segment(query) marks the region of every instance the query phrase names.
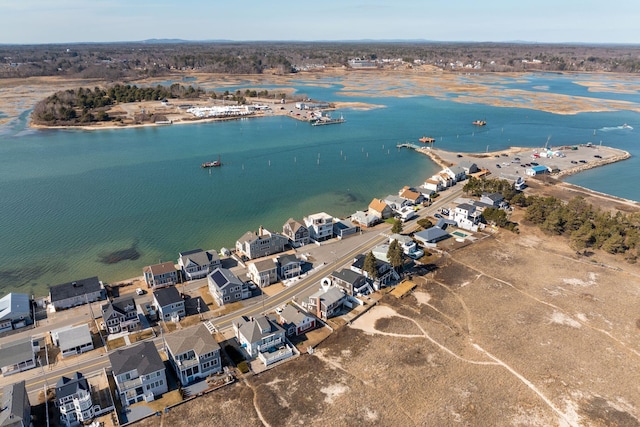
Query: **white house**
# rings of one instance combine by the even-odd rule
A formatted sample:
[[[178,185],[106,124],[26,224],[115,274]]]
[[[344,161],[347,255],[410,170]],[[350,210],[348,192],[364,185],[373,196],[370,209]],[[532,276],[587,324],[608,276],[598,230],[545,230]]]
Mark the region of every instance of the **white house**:
[[[267,366],[278,361],[285,359],[293,355],[293,351],[286,341],[284,328],[281,327],[274,318],[263,315],[255,318],[251,318],[243,317],[233,322],[235,337],[251,358],[258,358]]]
[[[321,212],[304,217],[304,222],[309,231],[311,239],[319,242],[333,238],[333,224],[334,220],[333,217],[324,212]]]
[[[456,222],[458,227],[464,229],[471,231],[477,231],[479,226],[481,216],[480,212],[476,211],[476,207],[467,203],[463,203],[456,206],[454,210],[450,212],[450,219]]]
[[[278,281],[277,266],[273,259],[264,259],[258,261],[252,262],[248,264],[248,275],[251,280],[260,287],[265,287],[277,282]]]

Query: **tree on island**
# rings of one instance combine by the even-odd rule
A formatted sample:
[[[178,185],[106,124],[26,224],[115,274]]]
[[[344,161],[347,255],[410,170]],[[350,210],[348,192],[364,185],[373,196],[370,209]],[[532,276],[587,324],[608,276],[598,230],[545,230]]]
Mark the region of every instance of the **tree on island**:
[[[369,252],[365,257],[363,269],[368,275],[372,280],[378,279],[377,260],[375,256],[374,256],[373,252]]]
[[[404,265],[404,255],[401,247],[397,240],[394,239],[390,244],[387,253],[387,258],[394,269],[398,271],[400,267]]]
[[[395,234],[400,234],[403,230],[403,224],[401,220],[396,218],[391,229],[391,232]]]

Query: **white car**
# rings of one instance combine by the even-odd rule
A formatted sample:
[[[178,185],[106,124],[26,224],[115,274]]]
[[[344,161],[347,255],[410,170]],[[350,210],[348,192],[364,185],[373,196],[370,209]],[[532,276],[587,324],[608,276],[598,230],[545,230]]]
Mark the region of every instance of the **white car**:
[[[136,294],[139,295],[144,295],[145,291],[141,288],[136,288]]]

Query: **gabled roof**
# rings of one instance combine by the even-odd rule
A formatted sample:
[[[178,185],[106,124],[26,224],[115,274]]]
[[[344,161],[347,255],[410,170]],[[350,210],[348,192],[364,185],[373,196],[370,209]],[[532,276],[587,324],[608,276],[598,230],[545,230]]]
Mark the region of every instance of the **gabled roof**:
[[[331,277],[333,277],[341,280],[351,284],[351,285],[355,284],[364,277],[360,274],[352,270],[348,269],[342,269],[339,271],[335,271],[331,273]]]
[[[103,288],[97,276],[89,278],[57,285],[50,287],[50,296],[51,302],[59,301],[70,298],[101,291]]]
[[[251,344],[259,341],[264,337],[279,333],[277,332],[283,333],[284,329],[276,323],[275,319],[264,315],[254,318],[248,319],[243,317],[234,322],[238,330]]]
[[[242,285],[245,283],[241,280],[228,269],[224,268],[216,268],[208,277],[210,282],[213,282],[218,289],[223,290],[225,287],[235,285]]]
[[[131,371],[135,369],[139,376],[146,375],[166,368],[153,342],[146,341],[136,345],[117,350],[109,354],[109,359],[111,363],[113,372],[115,376]]]
[[[318,291],[310,296],[309,298],[317,298],[327,307],[338,303],[341,299],[345,298],[345,294],[337,287],[332,286],[325,290],[322,288]]]
[[[388,208],[388,205],[381,199],[374,198],[370,204],[369,205],[369,209],[371,209],[377,212],[383,212],[384,208]]]
[[[352,262],[352,266],[360,270],[364,270],[364,264],[366,256],[366,255],[362,254],[358,254],[360,255],[357,255],[353,263]],[[376,267],[378,270],[385,265],[389,265],[389,263],[376,258]]]
[[[294,234],[301,228],[305,228],[306,230],[306,226],[302,223],[292,218],[289,218],[285,223],[285,225],[289,225],[289,227]]]
[[[31,306],[29,297],[27,294],[15,293],[11,293],[0,299],[0,321],[7,319],[16,319],[22,317],[29,318],[31,313]]]
[[[87,379],[83,377],[80,372],[76,372],[69,378],[62,376],[56,384],[56,399],[59,400],[62,398],[75,394],[80,390],[90,391],[89,385]]]
[[[134,310],[136,306],[134,298],[129,297],[125,297],[111,302],[103,305],[101,307],[103,319],[108,319],[112,316],[114,312],[118,313],[122,315],[126,315],[127,313],[126,307],[131,306]]]
[[[190,251],[184,252],[180,252],[179,255],[182,265],[187,265],[191,262],[199,266],[204,266],[208,265],[213,262],[219,260],[219,256],[217,252],[213,251],[204,251],[201,249],[195,249]]]
[[[421,194],[411,190],[412,189],[404,189],[400,195],[400,197],[410,200],[414,201],[418,199],[421,195]]]
[[[276,259],[279,265],[281,265],[281,266],[294,263],[295,264],[299,264],[301,261],[297,258],[295,254],[285,254],[278,256]]]
[[[465,170],[464,167],[460,166],[450,166],[449,169],[452,172],[456,175],[465,174]]]
[[[256,261],[252,263],[258,272],[261,272],[276,269],[277,267],[273,260],[274,259],[264,259],[262,260]]]
[[[504,198],[501,193],[493,192],[495,193],[483,193],[482,196],[483,198],[487,198],[493,201],[494,202],[499,202],[503,200],[504,200]]]
[[[413,240],[410,236],[398,234],[399,233],[394,233],[389,236],[389,240],[390,242],[394,240],[398,241],[398,243],[403,244],[409,243],[413,241]]]
[[[166,343],[170,351],[174,356],[185,353],[190,350],[194,350],[195,354],[199,356],[204,354],[220,350],[220,346],[203,323],[197,325],[179,330],[165,336]]]
[[[30,420],[22,420],[25,416],[24,411],[25,407],[31,407],[26,389],[25,382],[24,380],[4,387],[3,392],[2,400],[0,403],[0,426],[10,426],[21,425],[20,422],[23,421],[25,425],[29,425]]]
[[[183,301],[179,291],[174,287],[165,287],[157,290],[153,292],[154,298],[157,302],[160,307],[163,307]]]
[[[334,229],[342,230],[346,230],[350,229],[357,228],[352,222],[346,219],[342,219],[335,222],[334,223]]]
[[[474,212],[476,208],[472,205],[467,203],[462,203],[458,205],[457,208],[468,211],[469,212]]]
[[[290,304],[286,304],[280,313],[279,312],[280,316],[285,322],[290,323],[299,324],[304,321],[305,317],[306,318],[311,316],[309,314],[294,306]]]
[[[154,276],[162,275],[165,274],[176,273],[176,269],[173,262],[166,262],[162,263],[144,267],[144,272],[149,272]]]

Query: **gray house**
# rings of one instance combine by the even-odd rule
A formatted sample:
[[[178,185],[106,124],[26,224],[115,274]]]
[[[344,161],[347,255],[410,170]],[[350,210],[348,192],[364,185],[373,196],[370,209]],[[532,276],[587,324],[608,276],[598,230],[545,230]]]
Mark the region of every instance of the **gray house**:
[[[9,293],[9,294],[0,299],[0,332],[3,332],[23,327],[33,323],[32,316],[32,312],[30,299],[27,294],[15,293]]]
[[[328,278],[331,284],[344,290],[345,293],[349,295],[354,295],[368,291],[372,291],[366,277],[350,269],[341,269],[341,270],[332,272]]]
[[[414,234],[414,238],[418,241],[425,245],[434,244],[440,241],[450,237],[449,233],[439,227],[435,226],[430,228]]]
[[[302,271],[302,262],[293,254],[284,254],[276,257],[276,263],[278,267],[278,275],[281,280],[289,279],[300,275]]]
[[[179,253],[178,264],[182,270],[183,276],[186,280],[192,280],[205,277],[207,275],[216,268],[221,267],[221,262],[218,253],[215,251],[203,251],[202,248]]]
[[[483,193],[481,197],[480,202],[487,204],[494,207],[499,207],[504,200],[504,197],[499,193]]]
[[[291,218],[283,225],[283,235],[289,238],[292,246],[297,247],[303,246],[310,243],[309,229],[305,225],[298,221]]]
[[[3,375],[6,376],[31,369],[36,368],[36,352],[40,347],[31,337],[27,337],[10,342],[0,344],[0,368]]]
[[[174,287],[168,287],[159,289],[153,292],[154,301],[159,313],[159,319],[166,321],[177,319],[178,320],[183,318],[186,314],[184,301],[178,290]]]
[[[60,409],[61,421],[66,425],[72,425],[89,421],[95,417],[94,405],[92,401],[91,388],[87,380],[80,372],[76,372],[70,378],[62,376],[56,384],[56,406]],[[98,404],[98,412],[102,412]]]
[[[49,296],[49,301],[56,310],[64,309],[100,300],[106,300],[106,291],[101,281],[98,280],[98,277],[93,277],[62,284],[50,287]]]
[[[148,402],[153,401],[155,397],[168,391],[168,387],[165,366],[153,342],[147,341],[115,351],[108,355],[116,384],[119,398],[124,407],[143,400]]]
[[[229,270],[224,268],[216,268],[208,277],[208,285],[209,291],[214,298],[218,306],[239,301],[250,296],[250,292],[247,284],[241,280]]]
[[[2,399],[0,402],[0,426],[5,427],[29,427],[31,424],[31,407],[24,380],[4,387]]]
[[[110,334],[118,333],[124,331],[131,331],[135,330],[139,327],[140,322],[134,298],[123,298],[106,304],[102,305],[102,316],[105,330]]]
[[[311,295],[302,302],[303,307],[310,312],[315,314],[318,318],[327,319],[337,314],[342,308],[348,296],[338,287],[330,286],[332,287],[321,287],[320,290]]]
[[[293,355],[293,350],[288,346],[285,336],[285,330],[277,323],[275,319],[267,316],[260,316],[255,318],[251,318],[243,317],[233,322],[233,326],[236,338],[241,345],[247,352],[251,358],[257,357],[266,365],[268,365],[287,358]]]
[[[201,324],[180,330],[165,336],[166,350],[168,358],[180,382],[184,386],[198,379],[205,378],[210,375],[222,371],[222,367],[220,351],[221,349],[218,343],[213,337],[205,325]]]
[[[262,227],[260,227],[257,233],[251,231],[244,234],[236,243],[236,252],[240,255],[248,259],[254,259],[279,253],[284,251],[285,246],[288,244],[289,239],[284,235],[270,232]]]

